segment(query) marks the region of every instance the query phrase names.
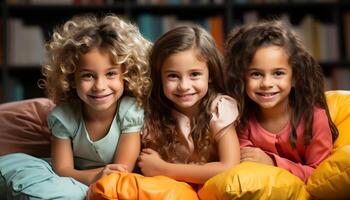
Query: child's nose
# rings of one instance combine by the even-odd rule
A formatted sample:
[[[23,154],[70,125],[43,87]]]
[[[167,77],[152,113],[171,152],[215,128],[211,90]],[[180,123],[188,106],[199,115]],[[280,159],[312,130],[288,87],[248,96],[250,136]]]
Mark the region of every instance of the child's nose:
[[[105,89],[106,87],[106,80],[103,78],[97,78],[94,85],[94,89],[97,91],[100,91]]]
[[[265,76],[262,81],[261,83],[261,87],[264,88],[272,88],[274,86],[274,82],[273,78],[269,76]]]
[[[190,87],[190,81],[186,79],[181,79],[181,80],[178,85],[178,89],[181,90],[188,90]]]

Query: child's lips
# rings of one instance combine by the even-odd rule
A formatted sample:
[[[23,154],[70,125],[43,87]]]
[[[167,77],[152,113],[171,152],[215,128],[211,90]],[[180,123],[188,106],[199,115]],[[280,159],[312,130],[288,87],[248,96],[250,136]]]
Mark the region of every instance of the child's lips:
[[[109,97],[111,94],[108,94],[104,95],[89,95],[89,97],[95,99],[93,100],[101,101]]]
[[[273,92],[265,93],[267,92],[261,93],[263,92],[258,92],[256,93],[260,96],[268,97],[273,96],[277,94],[279,93],[277,92]]]
[[[190,94],[176,94],[176,96],[180,99],[184,101],[188,100],[192,99],[190,98],[195,94],[192,93]]]
[[[256,94],[262,99],[267,100],[271,100],[279,93],[277,92],[271,92],[265,93],[267,92],[261,93],[263,92],[258,92]]]
[[[176,94],[176,96],[181,97],[192,96],[194,94]]]

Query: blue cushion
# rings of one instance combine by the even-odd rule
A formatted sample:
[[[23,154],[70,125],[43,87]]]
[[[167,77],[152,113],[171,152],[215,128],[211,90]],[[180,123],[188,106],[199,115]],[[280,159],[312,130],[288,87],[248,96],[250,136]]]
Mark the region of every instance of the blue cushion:
[[[78,199],[84,199],[88,188],[87,186],[70,177],[61,177],[55,174],[49,162],[42,159],[36,158],[26,154],[20,153],[16,153],[3,156],[0,157],[0,175],[3,180],[0,184],[1,188],[0,191],[4,191],[8,195],[10,199]]]

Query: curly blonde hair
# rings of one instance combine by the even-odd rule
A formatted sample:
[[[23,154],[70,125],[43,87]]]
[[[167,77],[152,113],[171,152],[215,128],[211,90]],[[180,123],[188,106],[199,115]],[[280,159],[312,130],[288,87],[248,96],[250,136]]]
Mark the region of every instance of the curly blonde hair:
[[[85,15],[78,15],[73,17],[62,25],[55,28],[51,40],[46,44],[47,56],[47,60],[42,69],[42,73],[45,78],[39,82],[40,86],[46,89],[47,96],[56,104],[65,101],[78,98],[75,90],[72,84],[74,81],[74,74],[77,68],[80,56],[88,52],[94,48],[101,48],[108,51],[111,56],[113,63],[122,65],[125,70],[124,72],[125,88],[125,94],[135,97],[141,106],[150,88],[149,67],[148,58],[150,49],[152,45],[140,33],[138,28],[134,25],[120,18],[113,14],[108,14],[100,18],[90,13]]]

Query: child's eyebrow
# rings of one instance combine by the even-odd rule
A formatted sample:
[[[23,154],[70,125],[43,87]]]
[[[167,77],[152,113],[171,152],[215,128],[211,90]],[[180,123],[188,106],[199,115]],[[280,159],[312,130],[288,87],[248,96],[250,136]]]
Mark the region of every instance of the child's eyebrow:
[[[77,72],[92,72],[93,70],[88,69],[85,68],[77,70]]]
[[[248,68],[247,71],[264,71],[262,69],[254,67],[250,68]],[[275,67],[277,68],[273,68],[272,71],[283,70],[288,70],[286,68],[282,67]]]
[[[107,69],[107,70],[120,69],[121,67],[121,65],[116,65],[114,66],[113,66]]]
[[[164,71],[166,73],[178,73],[176,72],[178,71],[169,69]]]
[[[252,67],[254,68],[249,68],[245,71],[261,71],[261,69],[257,68]]]
[[[198,68],[195,68],[188,70],[192,72],[193,71],[204,71],[206,69]]]

